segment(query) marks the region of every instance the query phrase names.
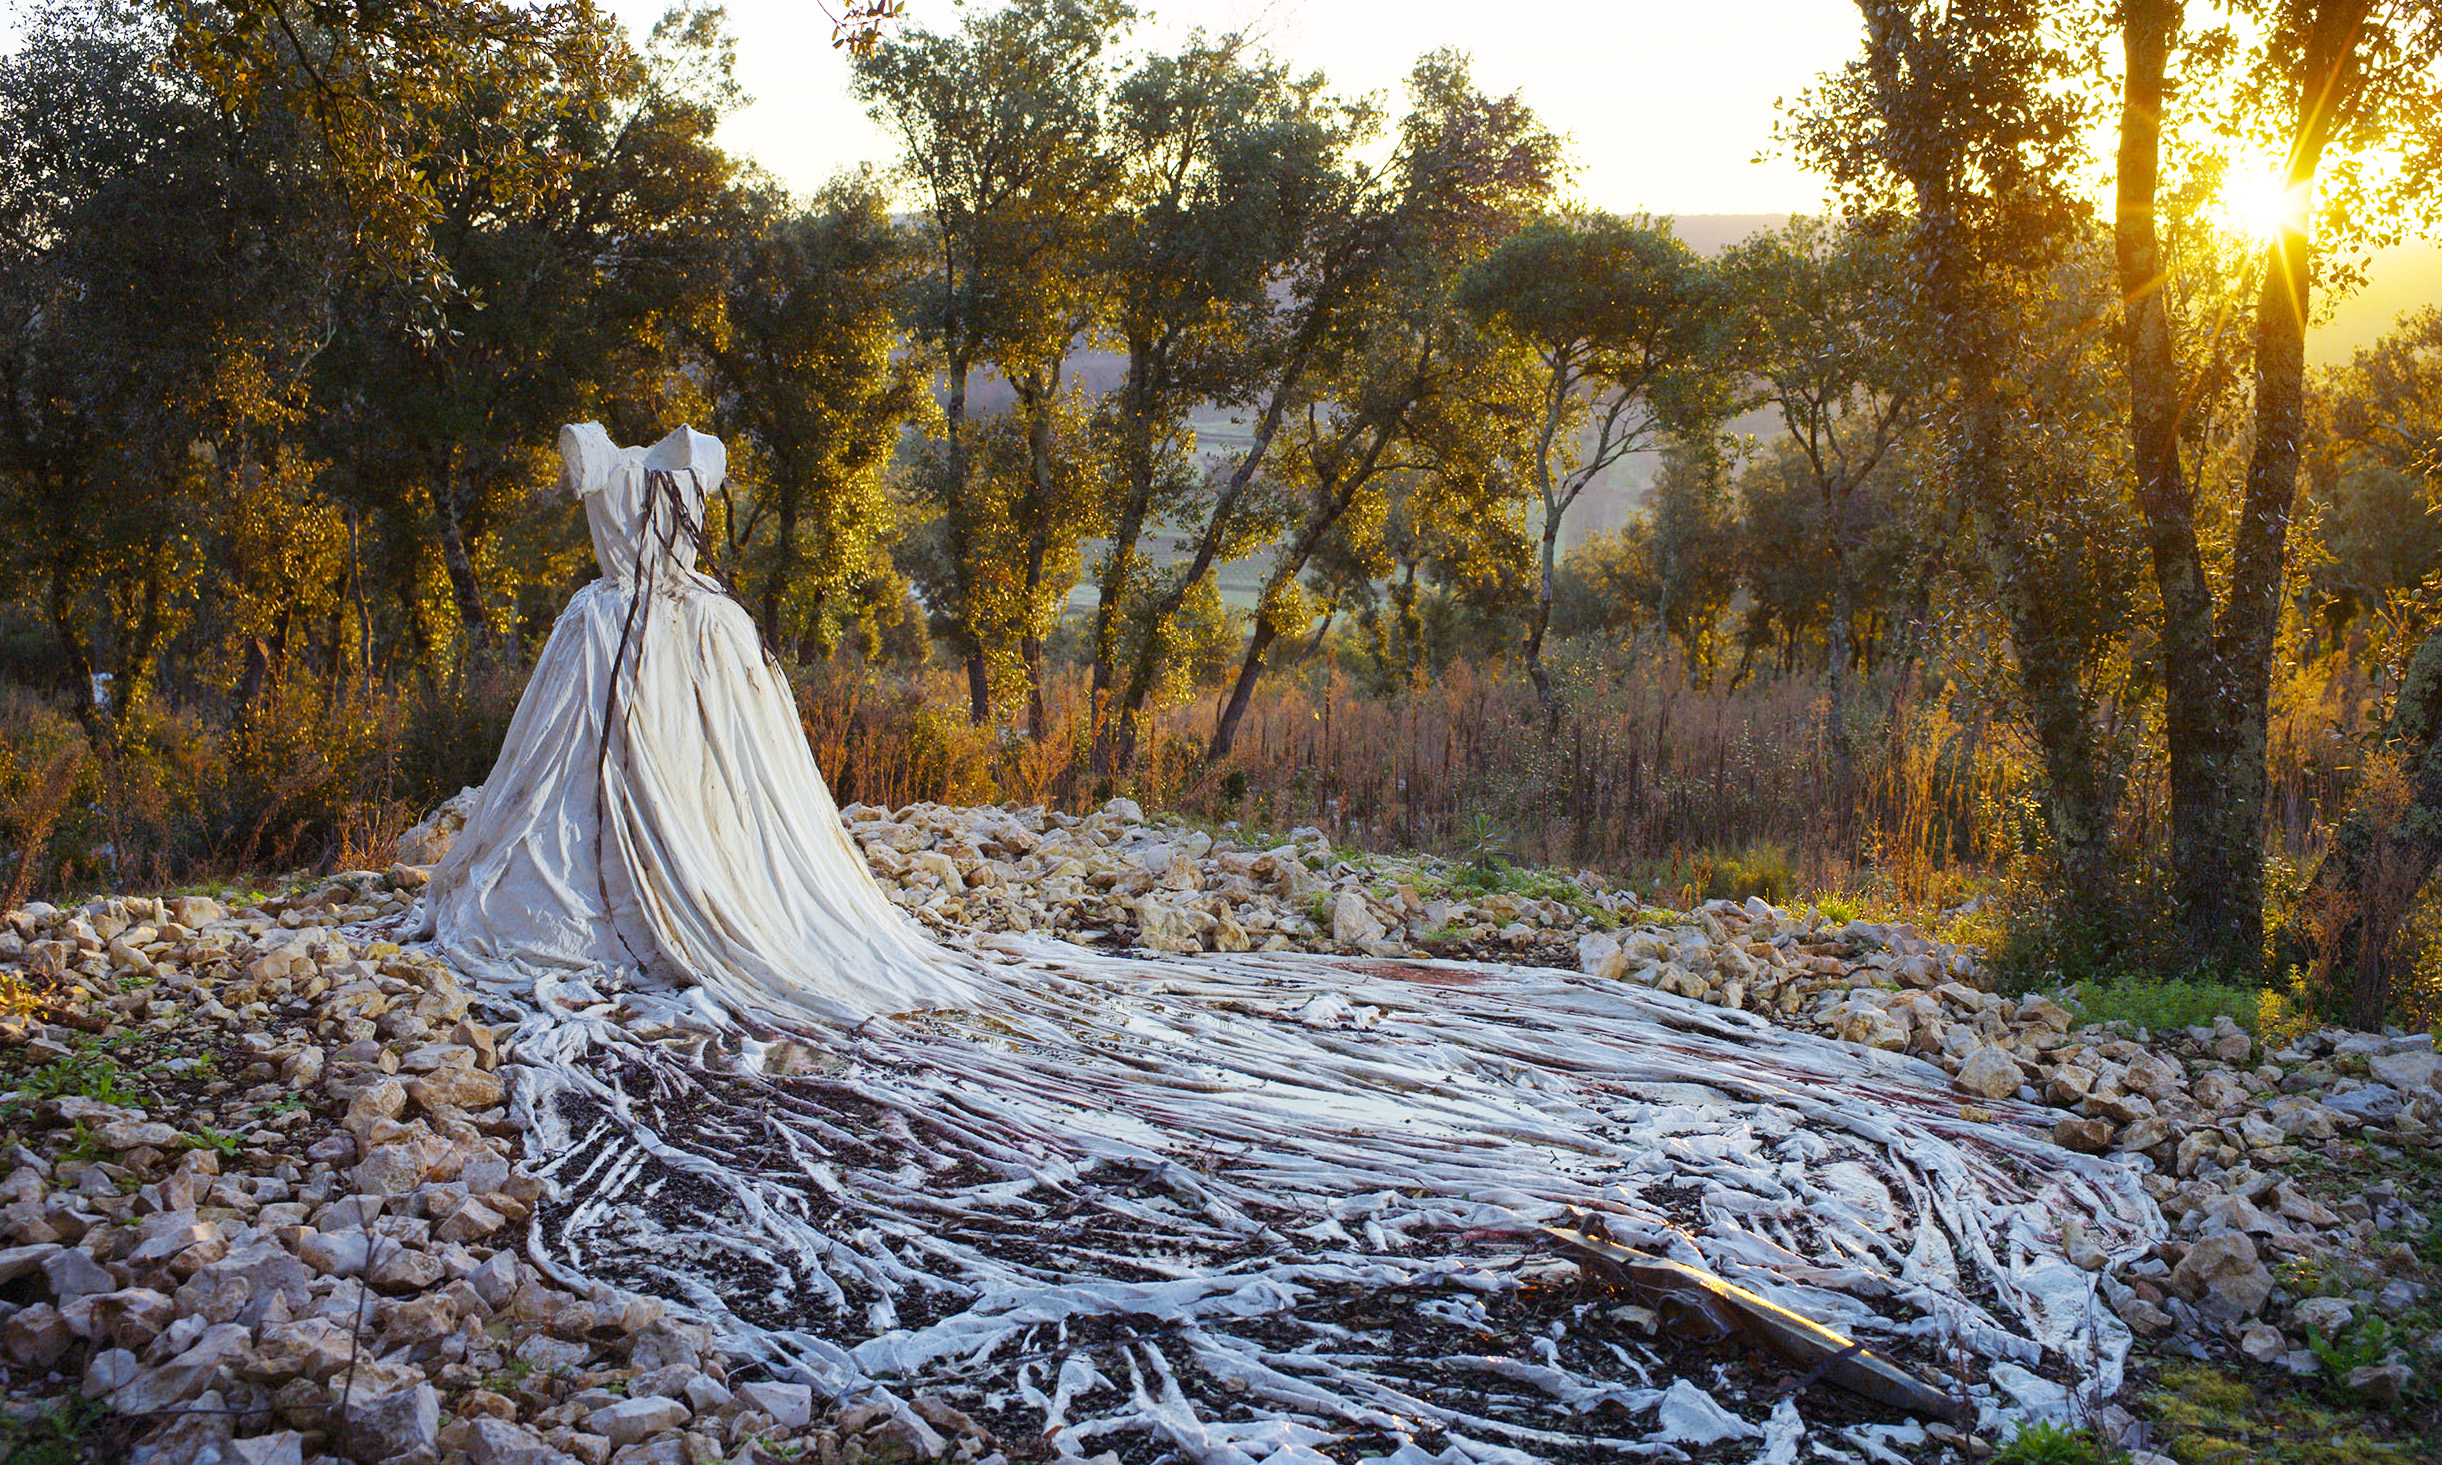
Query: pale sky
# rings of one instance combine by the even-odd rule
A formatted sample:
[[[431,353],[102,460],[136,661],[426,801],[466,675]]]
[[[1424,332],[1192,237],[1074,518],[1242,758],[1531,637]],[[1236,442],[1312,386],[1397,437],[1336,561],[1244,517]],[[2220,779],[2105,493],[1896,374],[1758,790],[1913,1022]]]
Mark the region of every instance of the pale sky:
[[[1777,98],[1793,96],[1855,53],[1863,27],[1850,0],[1405,0],[1168,0],[1136,34],[1139,44],[1164,45],[1198,27],[1217,32],[1253,24],[1272,53],[1306,70],[1319,69],[1344,93],[1383,91],[1392,98],[1415,58],[1448,46],[1471,53],[1479,86],[1496,94],[1516,91],[1570,143],[1581,200],[1607,209],[1683,213],[1768,213],[1811,210],[1822,199],[1819,183],[1782,159],[1754,160],[1769,148]],[[830,47],[830,23],[815,0],[726,0],[743,84],[756,102],[727,121],[721,140],[799,190],[812,189],[843,166],[891,161],[892,144],[849,96],[846,61]],[[907,21],[941,31],[955,28],[966,12],[951,0],[907,0]],[[608,6],[641,35],[666,8],[667,0],[608,0]]]

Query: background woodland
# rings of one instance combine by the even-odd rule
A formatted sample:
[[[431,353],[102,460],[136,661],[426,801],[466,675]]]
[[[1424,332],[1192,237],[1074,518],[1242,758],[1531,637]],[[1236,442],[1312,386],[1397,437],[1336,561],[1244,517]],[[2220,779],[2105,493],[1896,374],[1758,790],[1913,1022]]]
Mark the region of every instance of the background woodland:
[[[1317,822],[1351,844],[1598,868],[1668,904],[1747,892],[1950,915],[2028,980],[2198,977],[2361,1020],[2433,1020],[2442,915],[2423,890],[2442,849],[2442,530],[2432,515],[2442,429],[2442,313],[2426,310],[2344,366],[2308,369],[2306,327],[2374,248],[2432,224],[2441,25],[2427,7],[2278,0],[2063,5],[1865,1],[1866,49],[1786,108],[1781,141],[1829,182],[1826,215],[1701,256],[1660,221],[1574,207],[1566,149],[1520,98],[1484,95],[1456,54],[1421,57],[1403,97],[1355,97],[1235,36],[1144,50],[1118,0],[1028,0],[852,29],[859,95],[902,146],[878,168],[795,197],[711,141],[737,95],[720,11],[677,8],[641,46],[584,0],[45,0],[0,68],[0,499],[16,532],[0,628],[0,876],[27,894],[378,861],[408,822],[486,770],[552,616],[595,571],[580,509],[557,489],[556,427],[593,418],[630,443],[690,421],[731,447],[711,558],[797,682],[810,737],[841,802],[1144,803],[1264,828]],[[2212,206],[2248,156],[2274,158],[2292,206],[2252,234]],[[1584,495],[1631,460],[1659,465],[1625,529],[1578,533]]]

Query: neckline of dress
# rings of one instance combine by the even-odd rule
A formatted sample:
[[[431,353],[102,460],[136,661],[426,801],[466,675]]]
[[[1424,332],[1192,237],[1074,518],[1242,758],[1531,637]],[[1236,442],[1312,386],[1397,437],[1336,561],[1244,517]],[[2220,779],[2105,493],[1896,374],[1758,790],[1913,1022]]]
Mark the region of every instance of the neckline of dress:
[[[693,455],[687,450],[692,447],[694,431],[690,425],[682,424],[653,445],[643,450],[641,460],[643,467],[665,471],[692,471],[696,465],[685,460]],[[674,445],[678,445],[676,453],[666,453]],[[676,462],[667,461],[672,456],[681,460]]]

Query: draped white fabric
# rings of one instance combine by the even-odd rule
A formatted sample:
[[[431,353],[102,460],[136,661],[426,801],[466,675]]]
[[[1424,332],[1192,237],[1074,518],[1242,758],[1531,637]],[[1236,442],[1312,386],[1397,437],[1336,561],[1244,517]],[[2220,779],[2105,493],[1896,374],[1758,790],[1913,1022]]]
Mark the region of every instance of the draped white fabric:
[[[615,972],[701,986],[741,1010],[842,1019],[964,1001],[968,961],[933,944],[878,890],[813,761],[787,681],[765,655],[751,617],[694,565],[705,500],[725,476],[720,441],[682,426],[653,448],[617,448],[597,423],[563,429],[564,483],[582,499],[602,577],[577,593],[556,624],[464,830],[433,878],[428,908],[440,949],[465,967],[522,986],[541,971]]]
[[[2055,1149],[2030,1105],[1964,1111],[1939,1069],[1619,983],[1524,969],[1258,955],[1146,960],[1021,939],[938,946],[888,902],[844,831],[781,678],[744,611],[695,568],[692,528],[724,469],[720,443],[683,428],[651,449],[619,448],[590,423],[560,439],[603,571],[555,625],[493,769],[424,906],[437,945],[521,1023],[513,1050],[530,1161],[553,1185],[529,1228],[529,1255],[568,1284],[650,1292],[716,1329],[730,1348],[845,1399],[938,1395],[1067,1461],[1119,1444],[1127,1461],[1308,1465],[1376,1453],[1407,1465],[1683,1455],[1692,1417],[1755,1460],[1895,1458],[1919,1428],[1745,1369],[1668,1331],[1649,1341],[1615,1323],[1606,1297],[1555,1284],[1541,1225],[1571,1217],[1833,1323],[1974,1399],[1980,1426],[2071,1413],[2116,1391],[2130,1337],[2102,1300],[2108,1283],[2063,1259],[2074,1228],[2121,1264],[2159,1240],[2164,1223],[2125,1162]],[[1690,1370],[1738,1407],[1719,1409]]]

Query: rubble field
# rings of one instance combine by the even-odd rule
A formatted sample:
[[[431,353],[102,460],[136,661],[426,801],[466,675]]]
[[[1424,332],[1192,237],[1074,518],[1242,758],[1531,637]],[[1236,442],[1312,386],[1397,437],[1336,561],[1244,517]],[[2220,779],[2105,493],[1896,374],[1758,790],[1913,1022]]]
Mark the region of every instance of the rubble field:
[[[348,872],[270,899],[116,896],[65,909],[37,903],[0,915],[0,962],[19,997],[0,1034],[0,1353],[10,1400],[0,1453],[31,1461],[128,1458],[140,1465],[300,1465],[315,1459],[421,1465],[702,1465],[708,1462],[1042,1459],[1042,1440],[997,1436],[991,1418],[934,1397],[838,1410],[806,1384],[772,1377],[648,1297],[567,1287],[531,1260],[526,1240],[553,1187],[525,1165],[513,1022],[436,957],[391,937],[455,826],[448,807],[410,835],[389,872]],[[2151,1351],[2288,1376],[2379,1407],[2413,1399],[2433,1367],[2429,1194],[2377,1175],[2430,1149],[2442,1127],[2442,1066],[2430,1034],[2307,1032],[2265,1046],[2233,1023],[2152,1034],[2087,1024],[2063,1001],[1986,991],[1975,955],[1912,929],[1748,902],[1660,912],[1596,880],[1337,851],[1314,829],[1269,841],[1155,820],[1117,799],[1087,817],[1035,810],[849,807],[842,816],[893,900],[945,936],[1028,931],[1108,950],[1333,952],[1380,963],[1443,957],[1567,968],[1940,1065],[1963,1111],[2044,1105],[2059,1145],[2128,1159],[2170,1227],[2150,1256],[2115,1269],[2092,1242],[2065,1247]],[[2117,1404],[2093,1422],[2146,1455],[2165,1439]],[[1995,1444],[1951,1436],[1971,1456]]]

